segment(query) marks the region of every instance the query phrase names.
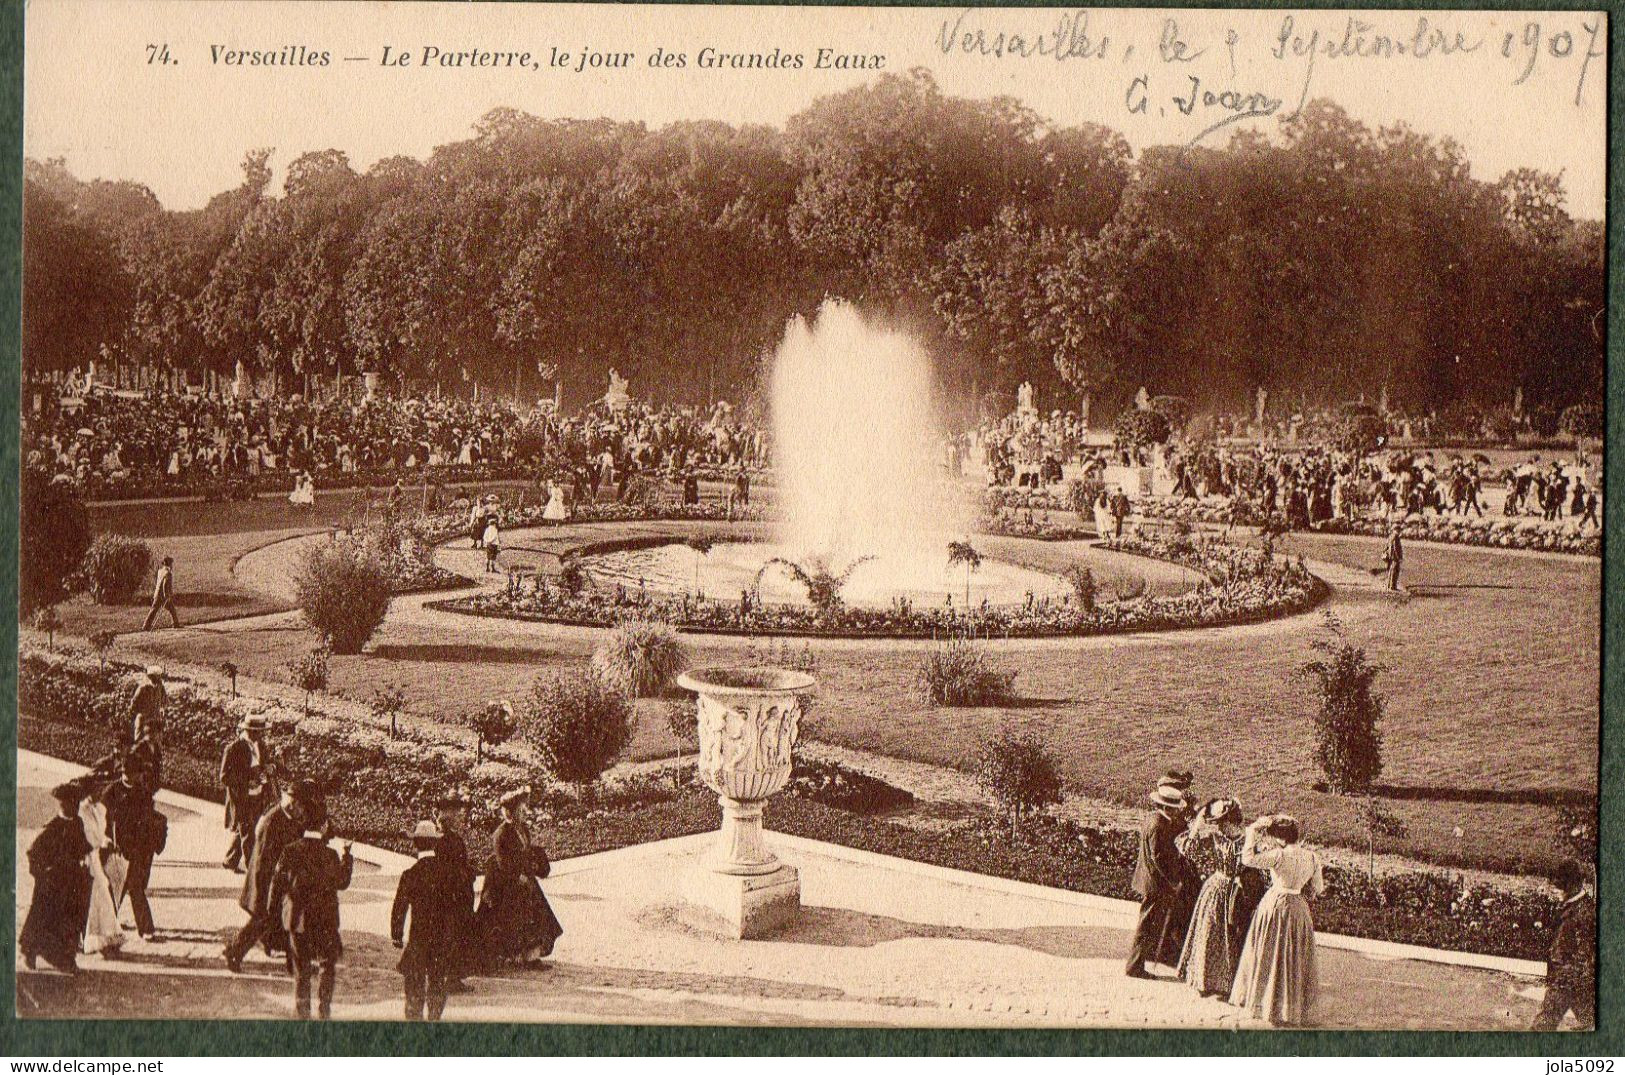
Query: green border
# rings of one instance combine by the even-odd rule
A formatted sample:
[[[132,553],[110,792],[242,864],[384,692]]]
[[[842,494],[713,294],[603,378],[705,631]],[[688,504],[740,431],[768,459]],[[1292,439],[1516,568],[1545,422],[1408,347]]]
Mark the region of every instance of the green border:
[[[970,1031],[790,1029],[468,1024],[105,1021],[90,1023],[15,1019],[14,900],[0,899],[0,931],[7,953],[0,965],[0,1053],[14,1056],[333,1055],[570,1055],[841,1054],[1022,1055],[1378,1055],[1625,1056],[1625,989],[1601,989],[1596,1035],[1547,1036],[1528,1033],[1131,1031]],[[15,609],[19,412],[22,45],[24,0],[0,3],[0,136],[6,162],[0,179],[0,298],[0,498],[0,526],[6,537],[4,570],[0,574],[0,607]],[[1620,662],[1607,659],[1625,643],[1620,621],[1609,613],[1622,595],[1621,564],[1604,556],[1602,754],[1601,983],[1625,983],[1625,855],[1625,803],[1619,795],[1625,760],[1616,712],[1624,689]],[[16,617],[0,623],[0,693],[8,713],[0,725],[0,878],[11,879],[15,865]],[[1609,279],[1621,278],[1621,222],[1611,205],[1625,194],[1619,169],[1620,113],[1610,92],[1608,196]],[[1605,446],[1607,546],[1625,514],[1625,455],[1612,437]],[[1611,342],[1609,354],[1608,428],[1618,430],[1625,421],[1620,346]],[[1197,0],[1186,7],[1393,8],[1395,3],[1357,0],[1224,5]],[[1610,13],[1609,86],[1614,91],[1625,53],[1614,19],[1625,9],[1625,0],[1608,0],[1601,6]],[[1446,10],[1530,10],[1528,4],[1443,2],[1424,5]],[[1625,304],[1609,309],[1610,342],[1625,339]],[[1541,9],[1594,11],[1595,5],[1555,0]],[[1009,0],[1001,6],[1048,6]]]

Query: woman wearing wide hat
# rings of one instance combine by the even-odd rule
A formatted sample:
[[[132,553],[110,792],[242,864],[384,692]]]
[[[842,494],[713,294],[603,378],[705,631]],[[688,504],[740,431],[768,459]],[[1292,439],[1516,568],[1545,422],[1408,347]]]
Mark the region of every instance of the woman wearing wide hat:
[[[551,866],[544,849],[532,843],[528,820],[529,790],[517,789],[503,796],[499,802],[503,818],[494,835],[494,854],[486,875],[477,913],[477,929],[484,940],[485,957],[492,962],[516,961],[529,964],[548,957],[563,929],[540,888],[539,880],[548,876]]]
[[[29,909],[19,936],[19,948],[29,969],[35,969],[38,957],[69,973],[77,972],[77,955],[89,905],[91,885],[87,859],[92,850],[79,815],[79,806],[85,790],[81,782],[70,781],[52,789],[59,810],[30,845],[27,856],[34,885]]]
[[[1243,830],[1241,805],[1234,799],[1217,799],[1206,804],[1193,820],[1189,831],[1175,842],[1205,880],[1198,894],[1178,966],[1180,977],[1203,995],[1228,997],[1233,982],[1235,969],[1250,920],[1267,883],[1257,870],[1240,865]]]
[[[1318,989],[1314,931],[1307,899],[1325,889],[1320,856],[1299,844],[1300,828],[1295,818],[1282,815],[1260,817],[1246,831],[1240,856],[1241,865],[1269,871],[1271,883],[1252,918],[1238,963],[1229,1003],[1246,1008],[1251,1015],[1277,1025],[1302,1025],[1308,1021]]]

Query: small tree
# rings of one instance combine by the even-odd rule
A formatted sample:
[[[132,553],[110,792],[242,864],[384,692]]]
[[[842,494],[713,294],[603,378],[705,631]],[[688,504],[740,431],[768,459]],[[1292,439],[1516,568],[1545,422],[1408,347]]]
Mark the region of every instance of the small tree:
[[[316,647],[302,657],[289,662],[287,666],[292,684],[304,692],[304,710],[306,717],[312,713],[311,700],[313,692],[325,690],[328,684],[329,665],[327,652],[324,648]]]
[[[116,640],[115,632],[108,630],[100,630],[90,635],[88,640],[93,651],[97,654],[99,667],[102,671],[106,671],[106,662]]]
[[[971,576],[982,565],[982,557],[977,549],[967,541],[949,541],[948,546],[948,565],[961,564],[965,565],[965,607],[968,613],[970,607],[970,598]]]
[[[59,602],[69,596],[74,576],[91,541],[88,513],[84,504],[67,485],[52,480],[52,475],[41,468],[27,467],[22,474],[19,509],[18,548],[18,601],[21,615],[30,615],[43,606]]]
[[[666,727],[668,732],[679,744],[679,767],[685,755],[690,752],[699,753],[698,708],[693,702],[670,702],[666,708]],[[679,779],[674,772],[674,783]]]
[[[476,735],[476,764],[483,762],[483,748],[487,745],[495,747],[500,746],[511,738],[517,729],[517,721],[512,703],[503,700],[495,700],[468,713],[468,721]]]
[[[391,684],[375,690],[370,706],[373,717],[381,723],[387,721],[391,738],[398,738],[398,717],[405,705],[405,692],[400,686]]]
[[[297,600],[306,620],[334,654],[356,654],[382,623],[389,609],[392,591],[388,574],[376,555],[357,542],[345,541],[334,545],[318,545],[308,552],[295,579]]]
[[[1167,417],[1156,410],[1141,410],[1131,407],[1120,414],[1116,425],[1115,438],[1119,448],[1134,449],[1166,443],[1171,435],[1171,428]]]
[[[556,780],[577,785],[585,791],[617,760],[630,742],[634,725],[634,712],[628,696],[591,671],[543,675],[535,681],[526,704],[522,728],[545,770]]]
[[[1310,681],[1316,702],[1315,723],[1315,757],[1331,790],[1338,793],[1363,792],[1382,774],[1380,723],[1384,715],[1385,698],[1372,690],[1381,667],[1369,661],[1363,648],[1348,640],[1337,617],[1327,612],[1325,622],[1331,636],[1310,643],[1319,656],[1301,666],[1299,673]]]
[[[975,768],[976,781],[1006,812],[1013,835],[1018,829],[1022,819],[1061,801],[1062,786],[1055,760],[1036,731],[1018,731],[1013,725],[1005,724],[982,742]]]
[[[48,651],[54,651],[54,633],[64,625],[57,608],[54,604],[48,604],[37,609],[34,613],[32,619],[32,626],[37,630],[44,631],[47,635]]]
[[[1385,803],[1373,796],[1367,795],[1360,797],[1357,803],[1357,816],[1366,838],[1368,855],[1368,876],[1375,879],[1375,856],[1376,842],[1379,837],[1390,838],[1403,838],[1407,833],[1407,827],[1401,818],[1389,811]]]
[[[233,697],[237,697],[237,679],[239,671],[238,666],[233,662],[228,660],[221,663],[219,669],[221,673],[228,677],[231,693]]]
[[[1560,430],[1580,442],[1601,439],[1604,431],[1604,412],[1601,404],[1596,402],[1582,402],[1570,406],[1561,412],[1559,423]]]

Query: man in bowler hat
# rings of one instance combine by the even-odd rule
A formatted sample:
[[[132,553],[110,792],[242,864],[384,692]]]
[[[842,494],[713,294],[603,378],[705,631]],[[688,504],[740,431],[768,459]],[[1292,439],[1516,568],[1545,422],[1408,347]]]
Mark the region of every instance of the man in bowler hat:
[[[472,863],[464,835],[468,821],[469,802],[462,794],[453,792],[441,799],[437,806],[437,824],[439,835],[435,855],[458,896],[454,911],[446,927],[454,937],[454,953],[471,952],[475,943],[474,924],[474,885],[477,873]],[[467,988],[462,981],[466,961],[454,955],[446,969],[448,992],[462,992]]]
[[[1553,879],[1564,896],[1561,914],[1548,958],[1545,997],[1531,1028],[1536,1031],[1556,1031],[1570,1010],[1574,1013],[1578,1030],[1590,1030],[1595,1028],[1596,992],[1596,955],[1597,939],[1596,900],[1587,868],[1576,859],[1567,859],[1560,865]]]
[[[318,1020],[329,1020],[336,982],[336,964],[341,954],[339,892],[349,887],[354,865],[351,844],[345,842],[342,855],[327,846],[328,822],[325,806],[319,799],[306,801],[301,807],[304,831],[283,849],[272,880],[269,903],[288,939],[288,958],[295,976],[295,1008],[298,1019],[310,1019],[312,982],[316,983]]]
[[[394,946],[404,949],[398,967],[403,976],[405,1019],[412,1021],[440,1021],[447,999],[449,978],[458,960],[464,911],[464,883],[458,872],[436,851],[444,836],[433,821],[418,822],[412,837],[418,860],[401,875],[391,913],[391,935]]]

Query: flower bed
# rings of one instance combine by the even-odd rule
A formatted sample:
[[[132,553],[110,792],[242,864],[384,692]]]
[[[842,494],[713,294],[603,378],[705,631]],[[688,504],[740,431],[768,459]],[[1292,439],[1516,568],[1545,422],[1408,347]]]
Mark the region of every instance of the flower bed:
[[[409,729],[393,740],[384,728],[317,715],[305,718],[296,708],[258,699],[233,699],[201,686],[176,683],[167,706],[165,785],[217,803],[216,760],[242,714],[268,715],[282,764],[295,774],[321,774],[339,831],[352,838],[405,852],[409,828],[445,789],[460,788],[473,798],[472,825],[483,834],[495,826],[493,803],[502,792],[536,778],[511,750],[474,765],[471,744],[454,743]],[[1033,817],[1014,835],[1003,820],[984,815],[943,830],[916,828],[875,815],[908,804],[908,795],[877,779],[828,762],[799,760],[788,793],[774,798],[767,809],[771,829],[945,867],[1115,898],[1128,898],[1138,835],[1045,816]],[[1550,893],[1503,890],[1432,870],[1368,874],[1334,866],[1326,868],[1327,892],[1312,903],[1317,929],[1382,940],[1537,960],[1544,959],[1558,915],[1558,901]],[[550,785],[537,794],[538,828],[550,855],[560,858],[716,829],[716,796],[696,783],[689,767],[676,775],[648,774],[608,783],[598,795],[582,798]],[[110,749],[136,676],[132,670],[68,654],[42,654],[26,647],[19,655],[19,746],[88,765]]]
[[[251,498],[262,495],[291,493],[298,470],[286,469],[228,476],[147,474],[115,479],[92,476],[80,492],[87,502],[201,497],[211,501]],[[534,481],[538,473],[538,462],[504,462],[413,467],[376,467],[353,471],[318,469],[312,472],[320,491],[391,487],[397,479],[414,486],[433,481],[445,486],[475,483]],[[736,471],[726,466],[700,466],[695,472],[700,481],[732,484]],[[771,475],[759,472],[751,474],[753,487],[771,486]]]
[[[1571,521],[1557,526],[1529,517],[1434,515],[1411,515],[1404,518],[1402,535],[1408,539],[1484,547],[1549,551],[1588,556],[1601,556],[1602,540],[1601,531],[1583,532],[1574,527]],[[1233,518],[1230,499],[1181,500],[1170,497],[1142,497],[1135,504],[1143,518],[1223,525],[1233,521],[1248,525],[1259,524],[1256,513],[1245,509],[1242,518]],[[1388,537],[1392,524],[1391,519],[1363,517],[1352,519],[1335,518],[1320,524],[1315,533]]]
[[[1102,547],[1164,560],[1199,570],[1208,579],[1190,591],[1174,595],[1140,596],[1084,608],[1068,599],[1039,599],[1018,607],[983,606],[963,611],[943,607],[917,608],[901,601],[886,609],[843,607],[833,613],[805,605],[762,605],[692,599],[686,595],[658,595],[621,586],[570,591],[539,574],[528,587],[516,584],[503,591],[432,603],[433,608],[464,614],[604,628],[629,615],[663,619],[682,631],[733,634],[849,637],[934,638],[964,635],[1007,638],[1080,636],[1243,624],[1306,611],[1323,600],[1328,588],[1297,562],[1269,557],[1259,551],[1176,536],[1170,540],[1130,537]]]

